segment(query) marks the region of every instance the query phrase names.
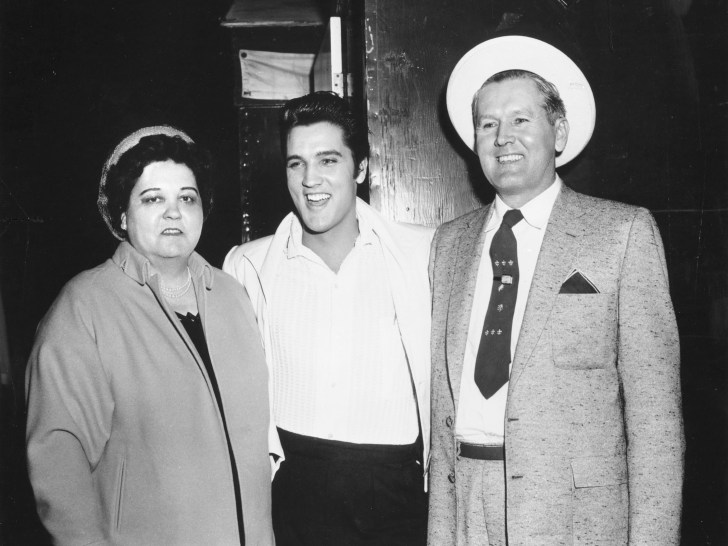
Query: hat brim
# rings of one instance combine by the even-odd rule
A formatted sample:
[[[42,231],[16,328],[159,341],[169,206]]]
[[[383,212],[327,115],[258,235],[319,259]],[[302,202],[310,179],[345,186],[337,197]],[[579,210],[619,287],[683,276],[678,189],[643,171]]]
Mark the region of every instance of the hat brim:
[[[558,49],[542,41],[529,37],[512,35],[494,38],[477,45],[462,57],[455,67],[449,79],[446,96],[447,109],[452,123],[459,136],[471,150],[475,150],[472,102],[475,94],[489,77],[504,70],[521,69],[538,74],[556,87],[566,108],[569,131],[566,147],[556,159],[556,167],[562,166],[576,157],[588,143],[594,130],[596,111],[592,90],[583,73],[571,59]]]

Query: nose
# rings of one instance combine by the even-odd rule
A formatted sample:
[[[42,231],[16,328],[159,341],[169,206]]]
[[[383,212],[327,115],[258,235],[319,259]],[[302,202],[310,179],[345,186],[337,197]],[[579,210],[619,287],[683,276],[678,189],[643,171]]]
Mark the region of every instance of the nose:
[[[316,186],[320,183],[320,178],[313,166],[307,166],[303,172],[302,185],[308,188]]]
[[[177,219],[181,216],[179,204],[176,200],[171,200],[168,204],[165,210],[165,218]]]
[[[513,136],[511,132],[511,126],[506,123],[499,124],[497,129],[495,141],[495,145],[500,147],[513,142],[514,140]]]

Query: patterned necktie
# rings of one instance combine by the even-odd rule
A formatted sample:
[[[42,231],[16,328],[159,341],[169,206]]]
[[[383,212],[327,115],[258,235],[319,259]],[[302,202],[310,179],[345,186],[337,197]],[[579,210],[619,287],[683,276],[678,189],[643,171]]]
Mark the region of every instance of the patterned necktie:
[[[519,210],[513,209],[506,212],[500,227],[495,234],[491,243],[490,252],[493,269],[493,284],[476,360],[474,377],[476,385],[487,400],[509,381],[509,367],[511,360],[511,332],[518,287],[519,273],[517,258],[517,241],[511,229],[524,217]]]

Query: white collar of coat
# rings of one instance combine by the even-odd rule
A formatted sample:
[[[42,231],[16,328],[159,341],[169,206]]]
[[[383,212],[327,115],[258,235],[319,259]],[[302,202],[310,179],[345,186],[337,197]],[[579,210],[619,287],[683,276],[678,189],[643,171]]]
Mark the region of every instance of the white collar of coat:
[[[122,241],[118,246],[111,260],[121,268],[124,273],[141,285],[148,284],[152,276],[157,274],[150,261],[141,254],[127,241]],[[202,278],[207,290],[212,289],[213,281],[213,275],[212,266],[203,258],[194,251],[188,259],[188,264],[191,274],[195,278]]]

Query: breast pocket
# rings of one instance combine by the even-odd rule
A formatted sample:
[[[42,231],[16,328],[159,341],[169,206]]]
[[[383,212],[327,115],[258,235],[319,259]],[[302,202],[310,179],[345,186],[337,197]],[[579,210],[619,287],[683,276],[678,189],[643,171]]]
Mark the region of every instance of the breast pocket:
[[[617,294],[558,294],[551,320],[551,340],[554,364],[557,368],[572,369],[583,369],[604,368],[615,364],[617,352],[616,345],[618,332],[617,301]]]

